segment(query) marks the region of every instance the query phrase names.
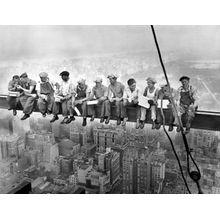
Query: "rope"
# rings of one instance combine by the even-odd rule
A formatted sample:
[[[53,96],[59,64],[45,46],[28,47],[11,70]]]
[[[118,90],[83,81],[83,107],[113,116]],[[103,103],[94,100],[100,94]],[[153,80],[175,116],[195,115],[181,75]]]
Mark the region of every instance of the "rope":
[[[161,105],[160,109],[162,117],[162,119],[163,125],[162,123],[163,129],[164,131],[169,140],[173,151],[178,163],[182,178],[189,194],[191,194],[191,192],[188,185],[185,177],[183,173],[182,167],[178,156],[174,146],[173,142],[168,133],[165,127],[165,118],[163,110],[163,99],[161,99]]]
[[[194,159],[193,158],[189,149],[188,143],[184,131],[181,119],[180,118],[178,115],[176,107],[173,96],[172,95],[170,84],[168,78],[164,64],[162,58],[156,35],[153,25],[151,25],[151,28],[153,35],[155,43],[159,57],[160,62],[162,67],[165,78],[169,89],[170,96],[170,100],[178,120],[178,124],[179,124],[185,148],[187,155],[187,170],[191,179],[196,183],[198,190],[199,193],[202,193],[199,183],[200,177],[201,179],[201,174],[199,169]],[[197,170],[198,171],[192,171],[191,173],[190,168],[189,159],[191,159]],[[164,132],[167,134],[167,131]],[[173,144],[172,142],[171,147]]]

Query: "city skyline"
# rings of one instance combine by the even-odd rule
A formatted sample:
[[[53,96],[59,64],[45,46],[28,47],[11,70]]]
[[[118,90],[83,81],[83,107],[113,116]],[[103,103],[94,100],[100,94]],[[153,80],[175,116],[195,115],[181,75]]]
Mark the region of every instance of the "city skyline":
[[[2,117],[0,121],[9,135],[0,135],[0,158],[1,168],[0,177],[1,183],[0,192],[4,193],[11,190],[18,185],[27,181],[31,182],[31,193],[102,193],[124,194],[147,193],[183,194],[187,192],[180,174],[177,162],[172,152],[170,144],[162,130],[153,131],[150,126],[146,126],[144,130],[136,130],[134,123],[129,123],[125,129],[121,127],[117,127],[112,120],[109,126],[100,125],[97,120],[89,124],[85,128],[80,125],[80,120],[77,118],[75,122],[69,125],[62,125],[58,122],[52,125],[49,123],[49,119],[42,119],[38,113],[35,113],[34,117],[28,120],[26,130],[21,131],[18,124],[20,121],[11,119],[13,127],[14,133],[10,135],[10,122]],[[220,133],[216,131],[192,130],[187,139],[193,151],[193,155],[197,161],[202,175],[201,186],[204,193],[220,193],[219,177],[220,167],[218,160],[220,157]],[[176,150],[180,158],[184,173],[187,177],[186,156],[183,143],[179,134],[175,132],[171,132],[170,134],[174,142]],[[187,180],[192,193],[197,193],[197,189],[194,182],[188,176]]]

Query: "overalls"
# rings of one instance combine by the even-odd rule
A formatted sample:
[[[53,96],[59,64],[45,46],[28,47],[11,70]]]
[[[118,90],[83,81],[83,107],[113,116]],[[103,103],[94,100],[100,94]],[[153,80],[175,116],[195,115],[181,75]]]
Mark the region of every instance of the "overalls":
[[[54,95],[53,97],[54,91],[50,83],[48,82],[44,82],[46,83],[41,83],[40,86],[40,94],[45,95],[46,95],[46,100],[40,97],[39,96],[38,103],[37,102],[38,106],[38,107],[41,113],[44,114],[48,111],[51,112],[52,110],[53,105],[54,101]]]

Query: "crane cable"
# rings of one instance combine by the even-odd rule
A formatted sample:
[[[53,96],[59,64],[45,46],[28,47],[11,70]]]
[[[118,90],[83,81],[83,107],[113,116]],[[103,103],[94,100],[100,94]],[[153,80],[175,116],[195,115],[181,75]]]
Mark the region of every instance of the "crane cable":
[[[170,83],[169,82],[164,64],[162,58],[160,51],[159,45],[158,44],[156,34],[153,25],[151,25],[151,29],[153,34],[153,36],[157,50],[159,57],[160,62],[163,70],[164,75],[166,80],[170,95],[170,100],[179,124],[183,140],[187,156],[187,170],[191,179],[196,183],[198,189],[198,193],[200,193],[201,195],[202,191],[199,183],[200,177],[201,179],[201,174],[198,166],[193,158],[189,149],[188,143],[184,131],[181,119],[180,118],[178,115],[175,102],[174,101],[171,91]],[[189,160],[191,159],[197,170],[198,171],[190,171],[190,167]],[[168,135],[169,141],[170,139],[172,143],[172,141],[169,136],[169,135],[165,129],[165,133]],[[173,148],[173,143],[171,145]],[[176,156],[175,152],[174,150],[174,153]],[[188,186],[187,184],[187,188],[188,190]],[[185,178],[186,177],[182,178],[185,179]]]
[[[167,131],[165,127],[165,118],[163,110],[163,99],[161,99],[161,106],[160,108],[162,119],[163,124],[162,122],[163,129],[170,142],[172,149],[177,160],[181,174],[183,180],[189,194],[191,194],[191,192],[188,185],[185,177],[183,173],[183,170],[181,165],[180,160],[175,149],[173,142]]]

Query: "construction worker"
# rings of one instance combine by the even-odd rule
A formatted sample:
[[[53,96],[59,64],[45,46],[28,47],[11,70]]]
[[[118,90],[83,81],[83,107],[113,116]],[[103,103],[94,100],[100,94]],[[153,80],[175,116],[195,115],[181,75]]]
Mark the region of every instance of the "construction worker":
[[[111,74],[106,77],[110,80],[110,85],[108,87],[108,98],[110,102],[111,103],[115,103],[116,107],[116,113],[117,121],[117,125],[120,125],[123,117],[122,113],[123,103],[123,95],[125,87],[122,83],[117,81],[117,75],[115,74]]]
[[[175,116],[176,114],[171,102],[171,94],[176,105],[176,99],[177,91],[172,88],[171,88],[169,92],[169,88],[167,84],[163,84],[165,85],[161,85],[161,88],[158,93],[158,99],[163,100],[168,100],[169,104],[167,105],[168,111],[169,116],[168,121],[169,128],[168,129],[169,131],[173,131],[173,125],[177,122],[177,118]],[[157,119],[160,124],[162,124],[162,117],[160,109],[158,109]]]
[[[72,106],[72,98],[75,94],[75,89],[73,84],[69,77],[69,73],[68,71],[64,71],[60,73],[60,75],[62,80],[61,83],[56,85],[56,92],[55,101],[53,105],[53,109],[52,111],[54,116],[50,122],[52,123],[57,120],[59,119],[58,115],[60,111],[60,106],[61,108],[62,114],[64,118],[63,119],[61,122],[61,124],[69,124],[70,122],[75,120],[74,113]],[[68,112],[70,115],[69,119],[68,117]]]
[[[53,113],[52,112],[52,109],[54,101],[54,91],[52,81],[51,83],[48,77],[48,74],[44,72],[43,72],[39,74],[40,80],[41,81],[37,83],[36,89],[38,96],[38,100],[37,104],[39,109],[42,114],[43,117],[45,117],[47,112],[49,114]]]
[[[177,103],[178,115],[180,118],[181,119],[183,114],[185,114],[186,118],[186,127],[185,132],[186,134],[189,133],[192,121],[195,116],[195,113],[198,107],[198,98],[196,89],[192,87],[193,86],[189,84],[190,80],[191,79],[187,76],[182,76],[179,80],[182,84],[177,91]],[[180,130],[180,126],[177,126],[177,132],[181,131]]]
[[[136,86],[136,82],[135,79],[131,78],[127,81],[128,86],[124,91],[123,98],[123,102],[122,113],[123,121],[122,126],[125,126],[128,119],[128,117],[127,113],[128,107],[134,107],[136,110],[136,120],[137,118],[136,127],[138,129],[140,125],[140,106],[138,106],[138,100],[139,90]]]
[[[90,96],[90,100],[98,100],[98,105],[101,105],[101,112],[100,119],[100,123],[102,123],[105,121],[106,124],[108,124],[110,120],[110,102],[107,97],[108,93],[108,88],[104,85],[102,83],[102,79],[101,77],[97,77],[94,81],[96,85],[92,88],[91,94]],[[94,104],[93,106],[92,104],[91,109],[93,113],[93,118],[95,114]]]
[[[90,97],[91,91],[86,83],[86,80],[83,78],[82,78],[78,80],[78,84],[76,88],[76,93],[74,98],[73,96],[72,103],[72,108],[79,107],[80,107],[82,111],[83,121],[82,126],[86,126],[87,124],[87,117],[89,106],[87,106],[87,101],[88,101]],[[94,115],[92,115],[91,121],[95,120],[94,119]]]
[[[150,108],[152,124],[152,129],[155,129],[156,127],[156,115],[157,107],[158,89],[155,87],[156,81],[154,78],[150,77],[149,76],[146,80],[147,82],[147,86],[144,91],[143,96],[147,97],[148,98],[148,102],[150,105],[149,110]],[[141,106],[141,111],[140,124],[140,128],[142,129],[144,128],[144,124],[145,122],[147,109],[146,108]]]
[[[21,90],[22,90],[22,92],[19,99],[21,104],[23,108],[23,111],[24,115],[21,119],[21,120],[25,120],[30,117],[30,115],[33,111],[36,99],[37,99],[37,96],[35,88],[36,88],[36,81],[33,80],[29,78],[28,77],[27,73],[22,73],[20,77],[21,85],[18,85],[17,88]]]
[[[20,78],[18,75],[14,75],[11,81],[9,81],[8,87],[8,91],[9,93],[7,97],[8,106],[8,110],[13,110],[13,115],[15,116],[17,113],[16,109],[19,101],[20,90],[16,87],[19,85],[21,85]]]

